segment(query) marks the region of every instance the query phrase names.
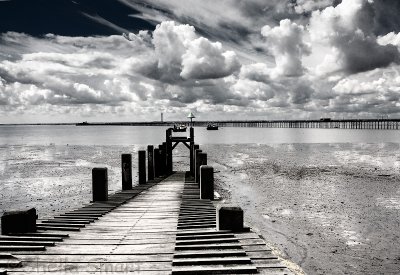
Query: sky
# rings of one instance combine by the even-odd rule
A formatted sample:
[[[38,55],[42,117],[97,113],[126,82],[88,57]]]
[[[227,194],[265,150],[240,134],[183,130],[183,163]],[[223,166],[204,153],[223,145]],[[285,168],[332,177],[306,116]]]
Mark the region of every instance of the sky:
[[[162,112],[165,120],[185,120],[189,112],[193,112],[198,120],[229,120],[318,119],[322,117],[343,118],[400,118],[400,1],[396,0],[194,0],[73,0],[0,0],[0,123],[153,121],[159,120]]]

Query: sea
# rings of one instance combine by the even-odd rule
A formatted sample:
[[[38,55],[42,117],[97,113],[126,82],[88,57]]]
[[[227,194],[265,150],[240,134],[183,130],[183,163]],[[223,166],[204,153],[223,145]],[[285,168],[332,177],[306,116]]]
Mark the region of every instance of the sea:
[[[117,145],[122,146],[136,144],[158,144],[165,141],[165,131],[168,127],[150,126],[85,126],[63,125],[6,125],[0,127],[0,145],[95,145]],[[220,127],[218,131],[209,131],[204,127],[195,127],[195,141],[199,144],[271,144],[304,143],[308,144],[319,143],[400,143],[400,130],[340,129],[279,128],[274,128]],[[174,135],[187,135],[188,133],[174,133]]]

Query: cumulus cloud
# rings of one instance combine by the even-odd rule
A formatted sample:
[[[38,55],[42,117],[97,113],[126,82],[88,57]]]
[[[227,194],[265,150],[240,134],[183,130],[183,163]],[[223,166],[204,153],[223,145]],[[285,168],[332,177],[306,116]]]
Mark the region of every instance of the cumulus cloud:
[[[240,72],[239,76],[243,79],[247,79],[259,82],[263,82],[266,83],[271,82],[271,80],[270,76],[273,70],[270,68],[264,63],[253,63],[255,64],[250,64],[242,66]]]
[[[162,22],[152,34],[145,31],[134,34],[117,35],[105,37],[68,37],[49,34],[42,38],[35,38],[24,34],[10,33],[2,34],[0,41],[2,47],[0,63],[0,73],[1,81],[0,100],[1,110],[9,110],[8,106],[13,106],[15,110],[32,110],[34,105],[49,106],[61,106],[56,111],[63,112],[79,105],[87,113],[88,107],[101,113],[99,108],[117,110],[132,110],[132,106],[140,106],[141,111],[156,107],[170,111],[187,106],[201,99],[208,104],[242,104],[243,97],[234,94],[227,83],[222,79],[240,70],[241,64],[233,51],[224,50],[221,43],[211,41],[196,34],[195,30],[192,26],[176,24],[175,22]]]
[[[181,77],[185,79],[208,79],[225,77],[240,69],[240,63],[233,51],[224,51],[221,43],[217,42],[212,42],[203,37],[197,37],[194,27],[187,25],[178,25],[171,21],[166,21],[157,26],[153,36],[153,43],[155,48],[155,52],[158,60],[158,67],[163,73],[171,77],[176,81]]]
[[[328,7],[321,11],[314,11],[311,16],[308,30],[313,44],[321,44],[329,48],[331,52],[326,56],[324,61],[319,68],[321,72],[328,72],[336,69],[345,71],[351,74],[388,66],[392,63],[398,63],[400,60],[399,50],[391,45],[382,45],[377,43],[377,38],[373,32],[373,22],[374,12],[371,0],[343,0],[340,4],[335,7]]]
[[[179,77],[182,67],[182,55],[186,53],[186,48],[190,42],[196,38],[195,31],[194,27],[187,25],[177,25],[172,21],[167,21],[157,25],[157,26],[153,34],[153,42],[158,63],[158,68],[165,73],[165,74],[175,78]]]
[[[218,42],[212,43],[208,40],[202,37],[200,37],[190,43],[186,52],[182,57],[182,69],[181,76],[186,79],[200,79],[221,78],[230,75],[239,69],[241,65],[234,52],[232,51],[227,51],[223,52],[222,48],[222,44]]]
[[[309,51],[309,47],[304,43],[303,38],[304,29],[303,26],[297,24],[287,19],[280,21],[280,25],[272,28],[267,25],[262,28],[261,33],[266,39],[268,47],[275,59],[276,66],[273,72],[277,75],[290,76],[299,76],[303,74],[304,68],[302,65],[302,58],[303,54],[307,54]]]
[[[300,104],[303,105],[309,102],[313,99],[313,95],[315,92],[310,83],[301,82],[297,85],[296,85],[290,94],[290,99],[291,103],[298,105]]]
[[[0,35],[0,114],[26,113],[32,118],[36,112],[44,115],[60,114],[69,119],[98,116],[104,119],[110,114],[117,120],[143,120],[158,119],[160,112],[164,112],[168,118],[182,119],[187,110],[192,110],[205,119],[227,119],[259,117],[266,119],[277,119],[298,117],[313,118],[324,116],[350,117],[354,114],[369,116],[382,112],[399,113],[400,67],[398,61],[399,33],[393,30],[376,35],[377,5],[368,0],[318,1],[301,0],[269,1],[221,1],[211,8],[209,1],[160,1],[152,1],[152,6],[143,6],[137,1],[126,1],[143,7],[142,12],[150,12],[154,6],[157,12],[169,11],[157,19],[181,19],[181,23],[166,20],[157,25],[156,30],[118,35],[89,37],[72,37],[49,34],[40,38],[13,32]],[[209,16],[221,13],[220,17]]]

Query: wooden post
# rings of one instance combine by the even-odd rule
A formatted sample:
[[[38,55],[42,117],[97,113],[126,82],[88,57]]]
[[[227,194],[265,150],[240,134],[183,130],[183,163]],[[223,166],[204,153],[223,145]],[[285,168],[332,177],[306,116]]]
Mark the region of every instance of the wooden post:
[[[99,201],[107,201],[108,199],[108,172],[107,168],[93,168],[92,171],[92,190],[93,200],[94,202]]]
[[[148,145],[147,149],[148,155],[148,163],[147,167],[148,175],[148,180],[154,180],[155,173],[154,170],[154,146],[152,145]]]
[[[195,151],[199,149],[199,145],[197,144],[193,144],[193,146],[191,152],[192,152],[191,157],[191,166],[190,168],[191,174],[194,178],[195,176],[195,167],[196,167],[195,163],[196,155]]]
[[[138,153],[138,170],[139,184],[145,184],[146,182],[146,151],[144,150],[139,150]]]
[[[160,166],[161,161],[159,160],[161,160],[160,151],[158,148],[155,148],[154,151],[154,173],[155,177],[159,177],[160,175],[160,168],[161,164]]]
[[[194,157],[193,158],[194,152],[194,128],[192,127],[190,127],[190,147],[189,145],[190,149],[190,174],[193,175],[193,171]]]
[[[201,151],[198,155],[199,160],[198,165],[198,177],[195,179],[198,181],[196,181],[198,184],[199,189],[200,187],[200,167],[203,165],[207,165],[207,154],[202,152]]]
[[[203,166],[200,166],[200,199],[206,199],[213,200],[214,198],[214,171],[212,166],[205,165],[201,165]]]
[[[7,211],[2,215],[1,220],[1,235],[7,235],[11,233],[27,233],[36,232],[36,222],[37,216],[35,207],[30,209],[21,211]]]
[[[166,146],[164,142],[163,144],[159,145],[160,153],[160,176],[165,176],[166,164],[166,159],[165,148]]]
[[[130,154],[122,154],[121,156],[121,160],[122,180],[122,190],[131,190],[132,188],[132,155]]]
[[[203,153],[202,154],[202,150],[196,150],[195,161],[195,183],[196,181],[199,185],[200,183],[200,166],[203,165],[207,165],[207,154]]]
[[[199,170],[199,164],[198,166],[199,161],[199,157],[198,155],[203,151],[199,149],[195,149],[194,154],[194,182],[198,182],[197,181]]]
[[[173,170],[173,166],[172,149],[172,139],[171,141],[172,133],[172,128],[168,128],[166,131],[166,173],[167,175],[171,175]]]
[[[222,206],[218,208],[217,213],[217,230],[229,230],[233,232],[239,232],[243,231],[244,228],[243,223],[243,211],[240,207],[226,206]]]

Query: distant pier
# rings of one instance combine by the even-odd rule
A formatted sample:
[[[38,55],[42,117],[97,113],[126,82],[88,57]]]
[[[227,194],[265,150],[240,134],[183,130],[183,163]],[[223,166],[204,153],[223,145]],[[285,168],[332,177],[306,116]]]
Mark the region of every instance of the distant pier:
[[[144,122],[121,122],[99,123],[77,123],[76,126],[165,126],[182,125],[198,127],[205,127],[209,124],[214,124],[220,127],[242,127],[265,128],[306,128],[329,129],[363,129],[386,130],[400,130],[400,119],[320,119],[318,120],[229,120],[197,121],[190,122],[186,121]]]

